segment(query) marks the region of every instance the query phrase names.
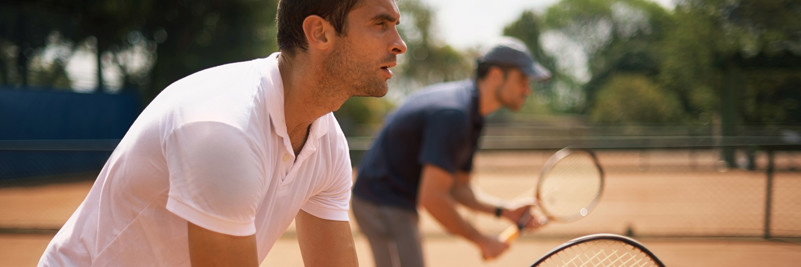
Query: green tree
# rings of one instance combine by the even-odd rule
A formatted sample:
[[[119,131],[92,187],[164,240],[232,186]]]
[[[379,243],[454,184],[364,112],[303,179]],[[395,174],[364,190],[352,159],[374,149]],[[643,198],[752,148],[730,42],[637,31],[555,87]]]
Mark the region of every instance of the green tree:
[[[577,112],[586,112],[588,107],[594,104],[598,90],[618,72],[639,73],[651,78],[658,74],[659,59],[657,45],[664,37],[665,28],[671,24],[671,18],[664,8],[653,2],[642,0],[563,0],[548,9],[545,15],[545,23],[548,29],[560,32],[579,45],[586,56],[591,80],[583,85],[584,103],[577,103],[573,110]]]
[[[41,53],[44,48],[48,43],[48,39],[54,31],[62,31],[71,27],[68,14],[49,9],[40,8],[37,2],[12,1],[0,3],[0,50],[0,84],[24,87],[36,85],[41,85],[39,81],[30,79],[33,72],[42,71],[32,62],[37,55]]]
[[[663,46],[663,61],[660,82],[663,86],[678,93],[687,111],[701,120],[708,121],[717,116],[732,117],[732,123],[739,123],[745,118],[752,123],[761,124],[761,121],[775,121],[776,117],[757,116],[757,107],[774,108],[778,106],[754,102],[769,99],[763,94],[795,95],[790,92],[781,93],[782,84],[791,84],[798,80],[799,60],[801,41],[797,37],[801,24],[797,19],[801,11],[801,2],[786,0],[752,1],[693,0],[678,1],[675,13],[675,27],[670,30]]]
[[[679,98],[682,108],[695,123],[707,124],[717,119],[719,108],[719,94],[716,90],[720,83],[719,75],[716,71],[716,64],[714,54],[720,44],[716,41],[722,39],[722,34],[718,31],[709,17],[685,14],[677,9],[674,26],[667,31],[665,39],[661,45],[662,58],[658,80],[660,85],[666,89],[676,93]]]
[[[49,77],[32,82],[28,81],[29,66],[34,58],[43,54],[52,44],[47,40],[53,36],[59,36],[62,46],[74,51],[87,43],[93,48],[96,56],[98,88],[106,89],[102,68],[117,67],[122,71],[123,88],[137,87],[146,103],[171,82],[198,70],[215,65],[265,56],[276,49],[274,20],[278,1],[231,0],[169,1],[141,0],[123,1],[99,0],[31,0],[23,2],[0,3],[0,46],[6,51],[18,51],[14,56],[1,53],[0,78],[3,83],[24,85],[45,83],[49,80],[63,82],[63,79],[53,79],[53,75],[63,73],[64,64],[45,66],[52,75],[40,75],[36,77]],[[65,57],[61,57],[57,63],[67,61],[72,53],[67,52]]]
[[[801,42],[797,35],[801,28],[801,22],[797,19],[801,13],[801,2],[789,0],[768,0],[764,1],[744,0],[679,0],[675,12],[676,27],[671,30],[665,43],[663,55],[666,59],[663,64],[660,82],[665,88],[678,92],[685,108],[702,122],[720,121],[720,132],[724,137],[742,135],[770,135],[780,128],[798,124],[798,114],[801,97],[798,92],[801,82]],[[727,146],[723,151],[723,157],[730,165],[734,165],[734,150]]]
[[[649,124],[672,123],[680,120],[682,115],[678,98],[671,92],[663,90],[649,78],[641,74],[620,74],[614,76],[599,89],[597,100],[591,108],[589,114],[590,121],[599,124],[608,124],[622,126],[645,125]]]

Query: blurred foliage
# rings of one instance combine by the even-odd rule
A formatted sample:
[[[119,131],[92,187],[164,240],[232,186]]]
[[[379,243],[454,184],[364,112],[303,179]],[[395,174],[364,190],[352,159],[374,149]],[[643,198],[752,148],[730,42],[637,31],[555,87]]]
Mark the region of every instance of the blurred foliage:
[[[686,16],[677,14],[673,26],[668,30],[666,39],[661,45],[661,61],[660,65],[661,71],[657,78],[659,84],[667,90],[675,92],[679,98],[682,105],[682,109],[691,117],[702,123],[712,121],[717,117],[720,106],[715,87],[720,87],[719,74],[715,72],[714,55],[721,48],[715,48],[716,40],[723,38],[721,32],[717,31],[709,17],[695,16]]]
[[[589,81],[576,87],[585,100],[566,110],[585,114],[598,123],[614,124],[623,122],[604,119],[611,110],[610,103],[630,103],[641,100],[625,92],[601,97],[601,91],[611,90],[609,86],[634,85],[645,86],[649,84],[655,87],[652,91],[669,95],[669,107],[676,98],[681,116],[669,116],[670,122],[657,115],[643,122],[641,118],[622,118],[627,122],[682,124],[707,124],[722,123],[723,135],[736,135],[737,125],[786,125],[798,123],[798,111],[801,65],[801,2],[790,0],[677,0],[675,10],[669,11],[651,1],[637,0],[563,0],[548,9],[544,16],[545,32],[553,31],[569,37],[570,41],[578,44],[587,58]],[[556,83],[570,79],[569,75],[556,75]],[[619,79],[634,79],[626,84]]]
[[[575,102],[574,106],[564,108],[573,112],[586,113],[588,108],[593,106],[598,92],[618,72],[638,73],[650,77],[656,75],[659,71],[658,43],[664,39],[664,33],[671,21],[669,13],[656,3],[644,0],[563,0],[548,9],[545,15],[545,23],[550,30],[558,31],[578,45],[586,55],[590,78],[588,82],[581,87],[582,91],[575,94],[583,94],[585,101]]]
[[[146,0],[124,1],[92,0],[33,0],[1,3],[0,11],[0,49],[19,53],[1,53],[0,83],[24,87],[36,85],[66,87],[71,83],[65,72],[66,64],[77,51],[85,48],[96,55],[96,64],[106,68],[116,68],[121,70],[122,89],[138,88],[146,104],[165,87],[176,80],[199,70],[221,64],[266,56],[277,49],[275,42],[275,16],[277,1],[240,0],[162,1]],[[408,56],[400,57],[393,91],[399,91],[403,95],[431,83],[469,78],[472,73],[471,61],[460,52],[434,38],[432,22],[435,14],[430,7],[417,0],[406,0],[398,2],[407,24],[400,30],[408,46]],[[355,98],[346,102],[336,114],[349,131],[360,132],[359,126],[380,124],[384,116],[392,107],[392,102],[381,99]],[[103,77],[104,71],[97,71],[97,91],[109,91],[105,82],[111,77]],[[49,51],[60,51],[56,59],[31,65]],[[36,74],[37,79],[27,79],[30,73]]]
[[[378,131],[383,121],[386,114],[394,108],[394,104],[386,98],[366,97],[351,97],[334,113],[344,133],[348,136],[371,136]]]
[[[581,114],[598,124],[657,123],[677,125],[719,125],[724,135],[737,134],[738,125],[780,127],[801,124],[801,28],[801,2],[794,0],[675,0],[675,9],[669,10],[648,0],[562,0],[541,13],[522,11],[517,19],[504,27],[503,33],[523,40],[538,60],[553,72],[554,78],[546,83],[533,83],[534,93],[519,114],[500,112],[497,117],[510,120],[541,114]],[[265,56],[275,51],[275,16],[277,0],[175,0],[165,1],[145,0],[118,1],[102,0],[13,0],[0,2],[0,86],[65,88],[75,84],[66,68],[77,53],[93,54],[97,65],[116,72],[96,72],[97,91],[138,90],[146,103],[171,82],[207,67]],[[361,136],[380,125],[385,114],[407,94],[429,84],[472,77],[476,50],[459,51],[439,39],[435,22],[436,12],[423,0],[398,0],[402,15],[400,31],[408,47],[407,54],[400,56],[395,77],[390,80],[390,94],[384,98],[354,98],[346,102],[336,113],[346,132]],[[586,76],[566,68],[562,60],[570,55],[543,48],[545,37],[564,37],[563,47],[579,47],[580,59],[586,59]],[[116,81],[113,85],[101,81]]]
[[[35,5],[12,1],[0,3],[0,84],[5,85],[34,86],[48,86],[58,84],[64,85],[64,62],[56,60],[53,66],[44,66],[32,60],[42,52],[51,39],[58,39],[50,37],[52,31],[65,30],[74,26],[68,14],[64,14],[51,9],[39,8]],[[39,77],[31,77],[29,69],[36,69],[40,73]]]
[[[589,116],[591,122],[605,124],[613,124],[621,126],[656,124],[669,123],[679,121],[682,114],[679,102],[675,94],[663,90],[644,74],[615,74],[598,91],[597,100],[590,109]]]
[[[735,126],[742,124],[758,126],[770,124],[774,125],[797,124],[799,120],[797,115],[793,116],[784,114],[799,114],[797,105],[801,100],[798,92],[801,87],[801,20],[801,2],[790,0],[767,0],[763,1],[749,0],[732,1],[714,0],[683,0],[678,2],[674,15],[675,26],[671,31],[663,47],[663,70],[659,80],[665,88],[675,91],[682,99],[686,112],[703,121],[709,121],[709,117],[721,116],[725,134],[735,135]],[[726,125],[733,125],[731,132],[725,132]]]
[[[764,126],[801,125],[801,70],[789,71],[765,70],[751,70],[746,72],[744,80],[747,81],[745,93],[742,97],[741,109],[743,114],[743,122],[750,124]]]
[[[96,55],[96,64],[104,68],[115,68],[120,70],[121,87],[125,89],[138,88],[146,103],[171,82],[196,71],[216,65],[266,56],[272,51],[276,51],[274,21],[278,1],[238,0],[159,1],[151,0],[113,1],[105,0],[28,0],[24,1],[6,1],[0,4],[0,61],[0,84],[24,87],[37,85],[62,87],[70,83],[65,81],[65,64],[79,49],[87,49]],[[97,71],[97,91],[106,91],[104,71]],[[41,77],[33,80],[31,73]]]
[[[682,33],[678,27],[670,34],[684,39],[687,43],[670,42],[665,45],[666,51],[675,52],[688,48],[699,50],[691,53],[664,54],[669,64],[661,78],[665,88],[678,92],[683,98],[688,113],[702,115],[697,117],[699,122],[718,124],[719,133],[724,136],[745,136],[775,135],[785,127],[798,125],[801,81],[801,22],[801,2],[794,0],[679,0],[674,13],[674,20],[691,30]],[[722,157],[730,167],[736,165],[734,148],[727,147],[722,150]],[[699,64],[685,64],[696,60]]]

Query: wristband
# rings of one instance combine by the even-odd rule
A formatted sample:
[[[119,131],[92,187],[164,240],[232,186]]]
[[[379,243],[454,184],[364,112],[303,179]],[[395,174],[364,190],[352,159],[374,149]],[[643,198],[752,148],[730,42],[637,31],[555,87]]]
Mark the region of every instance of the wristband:
[[[498,206],[497,208],[496,206],[495,212],[495,216],[496,218],[500,218],[502,214],[503,210],[504,209],[500,206]]]

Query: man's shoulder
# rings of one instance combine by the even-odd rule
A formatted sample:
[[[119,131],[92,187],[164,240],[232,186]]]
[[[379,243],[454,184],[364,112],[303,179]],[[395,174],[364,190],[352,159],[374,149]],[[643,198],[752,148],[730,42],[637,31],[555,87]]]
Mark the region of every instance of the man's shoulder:
[[[149,105],[145,110],[152,120],[167,124],[170,129],[178,128],[190,124],[205,122],[226,124],[244,130],[257,125],[252,122],[262,120],[266,114],[264,101],[265,95],[262,90],[264,90],[259,68],[267,63],[265,58],[246,61],[226,64],[202,70],[177,81],[163,90]]]
[[[170,90],[176,87],[182,88],[185,87],[191,87],[193,92],[198,92],[200,88],[219,88],[224,87],[223,90],[239,86],[251,86],[259,83],[262,77],[275,65],[277,69],[277,64],[273,56],[269,57],[259,58],[243,61],[227,63],[214,66],[199,70],[180,79],[169,85],[165,90]]]
[[[448,92],[468,90],[472,89],[475,86],[473,80],[460,80],[458,81],[454,81],[439,83],[427,86],[419,90],[421,92]]]
[[[217,77],[220,75],[240,75],[247,74],[247,72],[242,72],[245,70],[250,70],[257,66],[267,64],[266,58],[258,58],[244,61],[232,62],[218,65],[206,68],[198,71],[186,77],[186,78],[205,77],[211,75]]]
[[[431,111],[441,109],[449,109],[466,110],[469,104],[471,92],[474,86],[473,81],[457,81],[455,82],[451,82],[436,84],[422,89],[409,96],[406,102],[413,106]]]

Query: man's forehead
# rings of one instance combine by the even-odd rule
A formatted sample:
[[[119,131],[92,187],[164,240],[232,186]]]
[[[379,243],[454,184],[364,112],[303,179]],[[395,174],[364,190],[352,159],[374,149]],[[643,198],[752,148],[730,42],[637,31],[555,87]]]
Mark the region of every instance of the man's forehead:
[[[397,22],[400,18],[400,13],[395,0],[361,0],[356,3],[351,13],[357,13],[361,16],[367,15],[366,18],[371,20],[376,19],[386,19]]]

